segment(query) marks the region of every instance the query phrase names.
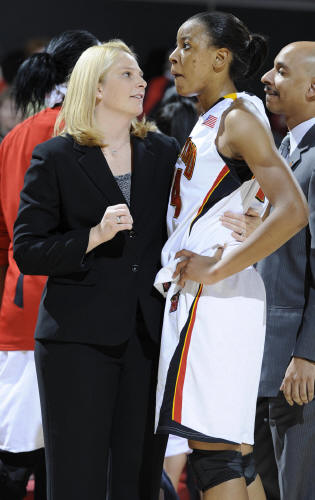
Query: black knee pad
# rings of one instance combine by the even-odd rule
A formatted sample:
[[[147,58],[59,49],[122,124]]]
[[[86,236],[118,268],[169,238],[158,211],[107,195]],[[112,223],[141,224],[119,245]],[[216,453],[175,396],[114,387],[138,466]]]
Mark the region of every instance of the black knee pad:
[[[5,464],[4,464],[0,458],[0,500],[22,500],[26,495],[26,485],[29,477],[31,473],[30,469],[23,467],[17,467]]]
[[[232,450],[194,450],[188,457],[198,488],[203,492],[217,485],[232,479],[240,478],[244,476],[243,456],[240,452]]]
[[[243,460],[243,464],[244,476],[246,481],[246,485],[248,486],[256,479],[257,473],[254,458],[253,453],[252,453],[242,456]]]

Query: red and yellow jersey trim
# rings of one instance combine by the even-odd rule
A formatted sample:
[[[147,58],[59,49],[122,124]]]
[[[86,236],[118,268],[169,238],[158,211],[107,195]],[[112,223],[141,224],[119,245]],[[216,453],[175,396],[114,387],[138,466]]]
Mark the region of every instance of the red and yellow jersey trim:
[[[219,185],[228,174],[230,171],[227,165],[224,165],[224,166],[215,180],[212,186],[206,195],[196,215],[192,221],[190,225],[190,230],[191,230],[194,223],[197,218],[202,214],[203,210],[209,199],[212,194]]]
[[[190,317],[181,356],[177,375],[173,400],[172,411],[172,419],[181,424],[182,405],[182,401],[183,389],[185,378],[187,364],[187,360],[188,354],[191,338],[196,316],[196,312],[199,299],[203,288],[202,284],[200,283],[198,291],[193,303],[190,314]]]

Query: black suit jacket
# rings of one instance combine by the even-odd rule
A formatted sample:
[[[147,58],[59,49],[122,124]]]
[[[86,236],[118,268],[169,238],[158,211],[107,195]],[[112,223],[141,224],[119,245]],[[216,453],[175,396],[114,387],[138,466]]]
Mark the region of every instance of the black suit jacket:
[[[308,201],[310,213],[308,225],[276,251],[257,264],[257,268],[264,280],[267,298],[267,312],[266,337],[259,392],[259,396],[276,396],[292,356],[300,357],[315,361],[315,125],[305,135],[300,143],[291,156],[287,160]]]
[[[44,339],[110,345],[117,345],[125,341],[133,333],[138,303],[141,307],[151,338],[159,340],[163,307],[163,301],[153,286],[154,277],[160,266],[160,252],[166,238],[166,228],[165,223],[168,199],[174,166],[179,150],[176,140],[151,131],[144,140],[132,136],[133,162],[130,209],[134,221],[133,230],[120,232],[111,240],[102,244],[86,255],[90,228],[99,223],[108,206],[126,202],[111,172],[99,147],[88,147],[77,144],[71,136],[53,138],[35,148],[30,168],[27,172],[14,232],[14,256],[22,274],[49,275],[41,302],[35,335],[36,339]]]

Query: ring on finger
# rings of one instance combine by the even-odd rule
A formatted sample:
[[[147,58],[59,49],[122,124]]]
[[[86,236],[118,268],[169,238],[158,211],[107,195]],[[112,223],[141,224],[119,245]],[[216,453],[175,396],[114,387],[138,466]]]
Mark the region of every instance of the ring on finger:
[[[116,221],[119,225],[121,222],[121,216],[116,216]]]

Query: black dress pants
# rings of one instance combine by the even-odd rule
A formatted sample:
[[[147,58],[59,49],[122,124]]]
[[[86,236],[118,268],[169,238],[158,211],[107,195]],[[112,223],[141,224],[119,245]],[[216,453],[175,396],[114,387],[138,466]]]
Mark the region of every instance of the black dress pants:
[[[255,437],[254,456],[256,465],[256,469],[260,476],[266,493],[267,500],[280,500],[280,494],[278,478],[278,471],[275,456],[275,450],[270,427],[269,416],[269,398],[264,398],[260,397],[257,402],[255,426]]]
[[[138,319],[136,331],[129,341],[119,346],[100,346],[74,343],[43,341],[36,341],[35,357],[38,377],[43,420],[46,456],[48,500],[106,500],[157,500],[166,442],[166,437],[153,435],[155,392],[159,346],[150,340],[143,321]],[[110,493],[107,486],[107,477],[109,450],[111,456]]]

